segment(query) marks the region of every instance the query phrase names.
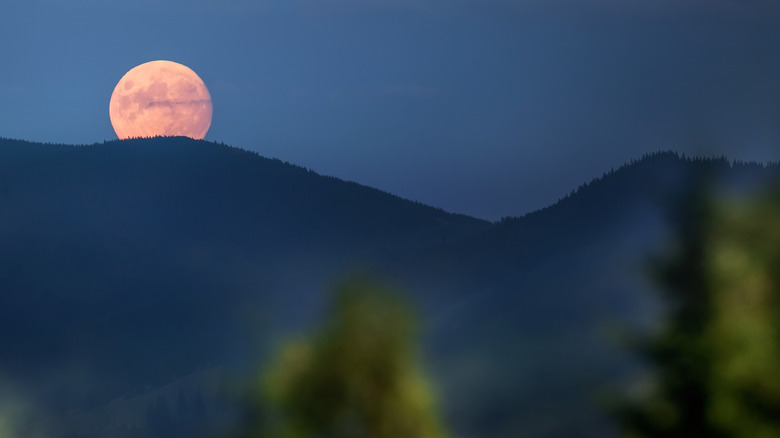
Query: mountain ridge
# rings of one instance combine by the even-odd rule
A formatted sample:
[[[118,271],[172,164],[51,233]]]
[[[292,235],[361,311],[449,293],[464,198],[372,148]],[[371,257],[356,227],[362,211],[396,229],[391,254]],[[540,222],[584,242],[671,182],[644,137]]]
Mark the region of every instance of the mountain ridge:
[[[68,412],[89,413],[119,396],[131,396],[169,384],[173,375],[182,376],[210,366],[243,363],[261,358],[267,346],[320,318],[329,287],[351,272],[368,271],[399,286],[421,312],[433,375],[442,388],[447,418],[461,435],[601,436],[611,433],[610,423],[589,399],[596,390],[637,369],[626,353],[599,337],[604,323],[640,324],[657,319],[657,301],[641,267],[649,252],[662,250],[669,237],[668,209],[700,176],[716,175],[720,185],[751,190],[777,178],[778,165],[731,163],[724,159],[689,159],[668,151],[649,155],[596,178],[544,209],[493,223],[436,208],[234,147],[179,137],[113,141],[77,146],[0,139],[0,267],[0,331],[13,334],[0,340],[0,372],[29,387],[30,398],[54,420]],[[259,335],[250,331],[261,330],[258,352],[247,353]],[[107,436],[83,431],[90,438]]]

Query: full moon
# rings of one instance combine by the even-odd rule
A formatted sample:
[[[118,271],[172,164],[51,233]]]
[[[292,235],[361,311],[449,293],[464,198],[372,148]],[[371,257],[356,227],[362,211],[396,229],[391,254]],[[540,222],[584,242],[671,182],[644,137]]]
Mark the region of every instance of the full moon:
[[[117,136],[121,139],[140,137],[169,136],[184,136],[203,140],[210,126],[212,117],[212,104],[210,95],[204,83],[194,71],[184,65],[170,61],[158,60],[138,65],[126,73],[120,80],[113,91],[109,105],[110,120]]]

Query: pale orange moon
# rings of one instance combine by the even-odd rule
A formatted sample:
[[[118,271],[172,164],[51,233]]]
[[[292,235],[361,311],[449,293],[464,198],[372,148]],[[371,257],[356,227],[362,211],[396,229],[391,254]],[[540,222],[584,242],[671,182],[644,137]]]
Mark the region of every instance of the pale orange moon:
[[[204,83],[194,71],[184,65],[170,61],[158,60],[138,65],[126,73],[120,80],[113,91],[109,105],[110,119],[115,132],[120,139],[161,136],[185,136],[197,139],[203,139],[209,129],[212,118],[212,106],[211,97]]]

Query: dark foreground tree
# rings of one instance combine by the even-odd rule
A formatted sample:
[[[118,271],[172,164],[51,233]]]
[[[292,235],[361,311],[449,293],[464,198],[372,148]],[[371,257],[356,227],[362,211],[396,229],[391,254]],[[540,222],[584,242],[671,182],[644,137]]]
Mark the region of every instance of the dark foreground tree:
[[[365,281],[351,281],[338,290],[332,312],[322,328],[309,338],[288,343],[281,350],[262,380],[260,391],[265,412],[261,427],[248,436],[296,438],[322,437],[333,438],[439,438],[445,436],[436,412],[434,397],[421,369],[418,353],[415,319],[407,306],[399,297]]]
[[[629,437],[736,437],[755,438],[780,436],[780,294],[780,197],[768,196],[760,199],[707,200],[702,197],[694,197],[680,210],[684,212],[679,223],[677,248],[671,257],[659,264],[658,277],[667,294],[668,316],[660,332],[643,344],[642,350],[654,373],[654,379],[645,392],[619,409],[619,417]]]

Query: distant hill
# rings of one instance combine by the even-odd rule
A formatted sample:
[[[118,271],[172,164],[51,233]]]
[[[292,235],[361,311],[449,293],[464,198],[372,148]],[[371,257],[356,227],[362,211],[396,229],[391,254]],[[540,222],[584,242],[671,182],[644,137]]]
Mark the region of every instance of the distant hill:
[[[350,272],[371,272],[403,288],[422,309],[431,374],[440,385],[445,410],[456,431],[462,436],[602,436],[611,429],[594,400],[601,391],[630,377],[637,367],[608,337],[611,326],[651,324],[657,316],[656,301],[642,269],[645,258],[668,240],[666,209],[699,175],[712,174],[727,187],[753,187],[777,175],[777,166],[735,165],[724,160],[691,160],[667,152],[642,158],[585,185],[547,209],[493,223],[451,213],[225,145],[182,138],[154,138],[73,147],[0,139],[0,334],[0,376],[15,381],[62,436],[119,436],[120,429],[134,436],[153,436],[129,421],[144,413],[153,416],[176,396],[163,388],[177,388],[186,407],[195,397],[195,376],[215,374],[206,370],[252,363],[270,342],[316,319],[329,287]]]
[[[118,141],[86,146],[47,145],[8,140],[0,140],[0,262],[4,268],[0,276],[0,331],[14,335],[0,338],[3,359],[0,367],[10,375],[40,381],[41,375],[68,381],[82,381],[81,376],[69,377],[70,368],[102,376],[113,385],[102,389],[78,388],[74,399],[66,396],[53,401],[60,409],[98,404],[115,395],[167,382],[170,378],[222,359],[234,345],[248,319],[270,316],[262,313],[277,306],[292,310],[279,319],[298,321],[310,311],[300,304],[302,297],[284,296],[289,291],[306,289],[304,295],[321,294],[325,275],[338,275],[358,264],[381,264],[397,255],[487,229],[489,223],[414,203],[371,188],[319,175],[303,168],[230,147],[182,138],[161,138],[149,140]]]
[[[674,245],[669,230],[675,218],[673,210],[692,187],[707,180],[713,193],[747,193],[765,188],[780,177],[780,166],[730,162],[724,159],[693,159],[666,152],[645,156],[584,185],[550,207],[520,217],[504,219],[488,229],[451,244],[444,244],[411,265],[446,278],[455,272],[460,273],[461,299],[435,314],[436,326],[431,330],[432,344],[439,354],[435,359],[437,374],[442,380],[453,414],[468,436],[616,437],[616,433],[604,414],[603,399],[625,383],[634,381],[640,368],[632,356],[625,351],[618,340],[626,330],[651,328],[658,319],[660,308],[649,267],[650,259],[666,253]]]

